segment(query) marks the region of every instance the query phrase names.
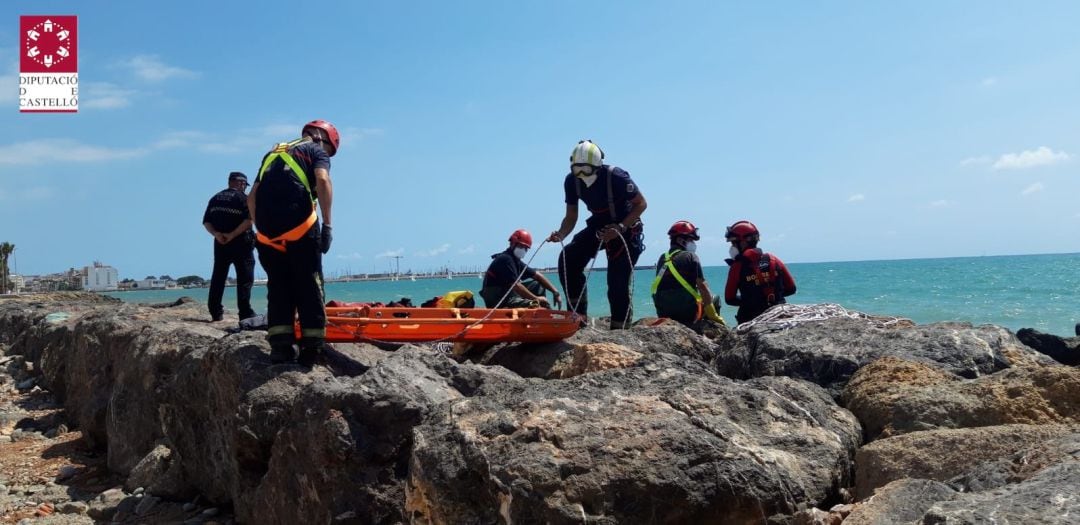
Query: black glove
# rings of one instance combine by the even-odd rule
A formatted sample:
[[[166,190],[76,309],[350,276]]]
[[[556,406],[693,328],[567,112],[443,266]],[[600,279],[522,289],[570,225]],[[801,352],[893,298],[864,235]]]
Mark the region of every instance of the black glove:
[[[328,253],[331,245],[332,239],[331,226],[327,224],[323,224],[322,226],[320,238],[320,248],[322,253],[324,254]]]

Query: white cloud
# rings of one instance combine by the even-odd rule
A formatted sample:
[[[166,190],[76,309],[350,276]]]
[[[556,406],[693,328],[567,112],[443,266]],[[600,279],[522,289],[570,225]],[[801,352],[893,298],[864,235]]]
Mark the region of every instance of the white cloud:
[[[446,242],[438,247],[427,250],[423,250],[416,253],[417,256],[424,257],[430,257],[439,255],[445,253],[450,249],[451,245]]]
[[[52,187],[37,186],[36,187],[24,188],[13,191],[6,191],[0,188],[0,201],[8,200],[22,202],[20,201],[43,200],[51,198],[55,193]]]
[[[183,130],[170,132],[154,143],[153,147],[160,149],[189,148],[208,153],[229,154],[255,150],[268,151],[275,143],[291,140],[300,136],[300,126],[295,125],[278,123],[252,128],[242,128],[234,131],[211,133],[193,130]]]
[[[184,130],[167,132],[155,140],[148,140],[145,146],[126,148],[117,148],[88,144],[72,139],[43,139],[0,145],[0,165],[36,165],[61,162],[94,162],[129,159],[145,156],[157,151],[187,148],[204,153],[227,154],[242,152],[266,152],[276,143],[299,137],[301,125],[275,123],[259,127],[211,132]],[[132,91],[119,89],[110,84],[101,84],[102,94],[114,90],[111,96],[117,97],[109,101],[98,99],[98,108],[122,107],[125,102],[124,96]]]
[[[1020,195],[1025,196],[1042,191],[1044,190],[1044,186],[1041,182],[1037,182],[1030,185],[1023,190]]]
[[[152,143],[151,147],[155,149],[171,149],[191,147],[197,144],[206,142],[211,140],[210,136],[204,133],[196,131],[175,131],[166,133],[163,137]]]
[[[86,83],[86,85],[80,88],[80,108],[93,109],[115,109],[130,106],[132,97],[137,93],[135,90],[125,89],[113,84],[104,82]]]
[[[944,199],[940,199],[942,200],[937,200],[930,203],[931,208],[932,207],[945,207],[949,205],[949,201]]]
[[[0,77],[0,103],[16,102],[19,98],[18,91],[18,84],[19,80],[18,71],[18,61],[13,61]]]
[[[346,260],[357,260],[365,258],[363,255],[356,252],[346,254],[340,254],[336,256],[336,258]]]
[[[1064,162],[1070,159],[1070,155],[1063,151],[1055,152],[1046,146],[1042,146],[1034,150],[1026,150],[1019,153],[1009,153],[1001,155],[992,167],[995,170],[1020,169],[1025,169],[1042,166],[1047,166]]]
[[[385,251],[376,255],[376,258],[387,258],[401,256],[403,255],[405,250],[402,248],[395,250],[391,250]]]
[[[152,82],[157,82],[173,78],[191,78],[196,77],[200,74],[190,70],[175,66],[171,66],[163,63],[159,57],[155,55],[137,55],[131,59],[121,63],[122,66],[130,69],[138,77],[144,80]]]
[[[982,79],[981,84],[984,87],[992,87],[998,83],[998,79],[992,76]]]
[[[984,165],[989,164],[994,161],[991,157],[987,156],[980,156],[978,157],[972,157],[966,158],[960,162],[960,166],[980,165]]]
[[[471,254],[475,252],[475,246],[471,244],[466,247],[458,250],[457,253],[460,254]]]
[[[0,165],[33,165],[57,162],[98,162],[129,159],[143,156],[149,151],[145,148],[114,148],[88,145],[71,139],[42,139],[0,146]]]
[[[347,127],[341,129],[342,140],[360,140],[371,137],[384,135],[384,130],[380,128],[365,128]]]
[[[865,195],[860,193],[861,194],[855,194],[850,196],[847,200],[849,202],[857,202],[865,200]]]

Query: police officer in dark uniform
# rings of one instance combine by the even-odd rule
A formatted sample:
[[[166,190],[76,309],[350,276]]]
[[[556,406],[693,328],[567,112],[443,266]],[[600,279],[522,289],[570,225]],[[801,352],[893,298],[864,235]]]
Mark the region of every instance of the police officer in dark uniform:
[[[723,324],[723,320],[717,313],[712,294],[705,279],[700,259],[696,253],[696,241],[700,239],[698,228],[688,221],[678,221],[669,229],[670,247],[669,251],[661,256],[657,264],[657,274],[652,286],[652,294],[658,317],[666,317],[692,328],[703,316]]]
[[[214,195],[209,201],[203,216],[203,225],[214,238],[214,261],[208,300],[208,305],[213,322],[222,320],[224,311],[222,300],[230,266],[235,266],[237,303],[240,320],[255,316],[250,304],[250,298],[254,277],[254,239],[245,191],[248,185],[247,177],[242,172],[230,172],[228,179],[228,187]]]
[[[527,266],[523,258],[532,245],[532,236],[527,230],[519,229],[510,236],[508,249],[493,255],[492,260],[485,274],[480,294],[487,308],[523,308],[540,306],[548,309],[551,304],[545,296],[545,289],[552,291],[554,303],[557,309],[561,302],[560,294],[544,275]]]
[[[248,201],[257,231],[257,246],[260,262],[267,273],[268,325],[268,341],[271,346],[271,361],[279,363],[296,360],[303,366],[312,366],[324,347],[326,318],[324,304],[322,255],[328,252],[331,242],[332,186],[329,173],[330,159],[338,149],[340,136],[336,128],[328,121],[314,120],[302,128],[302,138],[278,145],[265,156]],[[298,316],[301,328],[298,356],[295,345],[294,319]],[[316,208],[321,212],[321,228]]]
[[[634,266],[643,250],[643,227],[640,218],[647,206],[644,196],[625,170],[602,163],[604,155],[601,149],[590,140],[579,141],[570,156],[571,172],[564,179],[566,212],[559,228],[548,237],[548,242],[560,242],[570,234],[576,224],[578,216],[578,201],[584,201],[591,215],[586,219],[586,227],[572,238],[559,257],[559,276],[567,297],[567,305],[582,316],[587,315],[586,277],[584,271],[588,261],[596,257],[601,247],[606,251],[608,263],[607,279],[612,329],[627,328],[632,319],[632,310],[630,282]]]

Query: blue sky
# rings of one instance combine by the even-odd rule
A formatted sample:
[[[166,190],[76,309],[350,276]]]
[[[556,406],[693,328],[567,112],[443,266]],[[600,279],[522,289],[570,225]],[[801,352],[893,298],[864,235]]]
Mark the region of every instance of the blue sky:
[[[100,261],[116,266],[122,276],[210,274],[211,240],[200,224],[203,207],[233,169],[253,174],[262,155],[275,142],[296,137],[303,122],[319,117],[334,122],[345,136],[330,173],[335,184],[334,245],[324,264],[327,273],[386,271],[399,253],[403,270],[483,265],[519,226],[541,237],[557,227],[564,211],[560,187],[576,140],[590,137],[604,148],[610,162],[629,171],[648,199],[646,263],[666,249],[666,228],[677,219],[693,220],[705,235],[699,250],[705,264],[722,264],[724,226],[748,218],[763,230],[762,246],[790,262],[1064,252],[1080,252],[1080,177],[1080,41],[1075,37],[1080,5],[1070,2],[931,2],[890,4],[863,2],[380,2],[260,3],[258,9],[225,2],[8,2],[0,8],[0,240],[13,241],[20,273],[48,273]],[[75,115],[19,114],[17,98],[18,16],[25,14],[79,15],[80,112]],[[559,250],[545,245],[533,265],[553,265]]]

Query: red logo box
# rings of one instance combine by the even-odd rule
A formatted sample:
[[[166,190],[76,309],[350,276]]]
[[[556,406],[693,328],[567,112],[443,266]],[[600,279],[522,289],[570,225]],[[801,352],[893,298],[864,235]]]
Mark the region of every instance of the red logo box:
[[[27,15],[20,17],[20,73],[77,73],[77,16],[71,15],[58,16]]]

